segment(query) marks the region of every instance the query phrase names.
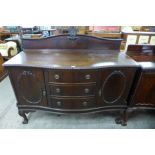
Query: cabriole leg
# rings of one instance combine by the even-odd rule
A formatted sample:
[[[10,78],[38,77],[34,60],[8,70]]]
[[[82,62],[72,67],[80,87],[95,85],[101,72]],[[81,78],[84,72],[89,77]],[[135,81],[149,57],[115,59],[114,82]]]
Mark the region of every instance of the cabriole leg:
[[[120,116],[118,116],[115,120],[116,125],[117,124],[121,124],[122,122],[122,109],[120,112]]]
[[[120,116],[115,119],[116,124],[121,124],[122,126],[126,126],[127,125],[128,113],[127,109],[125,110],[121,110],[120,112]]]
[[[28,119],[26,115],[26,112],[22,111],[20,111],[18,112],[21,117],[23,117],[23,124],[28,124]]]
[[[127,126],[128,114],[128,110],[127,109],[123,111],[122,116],[122,120],[121,125],[123,126]]]

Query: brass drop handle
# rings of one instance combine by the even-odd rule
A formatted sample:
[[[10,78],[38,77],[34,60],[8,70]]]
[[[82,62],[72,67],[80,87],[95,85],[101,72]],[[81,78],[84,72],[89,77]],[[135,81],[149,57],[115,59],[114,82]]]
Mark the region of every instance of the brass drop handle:
[[[85,79],[89,80],[91,77],[88,73],[86,76],[85,74]]]
[[[84,89],[85,93],[89,93],[89,89],[87,88]]]
[[[60,76],[58,74],[54,74],[56,75],[54,76],[56,80],[60,79]]]
[[[102,94],[102,90],[100,88],[99,93],[100,98]]]
[[[85,101],[83,102],[83,106],[87,106],[88,103]]]
[[[60,88],[56,88],[56,93],[60,93]]]
[[[60,106],[61,106],[61,102],[59,101],[57,101],[57,105]]]
[[[46,96],[46,91],[44,89],[42,92],[43,96]]]

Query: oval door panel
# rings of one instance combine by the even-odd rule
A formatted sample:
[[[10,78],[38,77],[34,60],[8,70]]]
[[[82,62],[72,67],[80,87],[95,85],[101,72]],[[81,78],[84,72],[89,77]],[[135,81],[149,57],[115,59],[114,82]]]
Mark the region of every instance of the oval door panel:
[[[26,103],[35,104],[39,103],[41,101],[42,97],[42,89],[38,83],[38,81],[34,74],[32,72],[28,71],[25,71],[19,76],[18,81],[18,86],[20,90],[20,93],[23,98],[26,102]]]
[[[113,72],[106,78],[104,83],[103,86],[102,90],[103,98],[106,103],[113,103],[117,101],[122,95],[124,91],[126,83],[126,79],[124,74],[120,71],[115,71]]]

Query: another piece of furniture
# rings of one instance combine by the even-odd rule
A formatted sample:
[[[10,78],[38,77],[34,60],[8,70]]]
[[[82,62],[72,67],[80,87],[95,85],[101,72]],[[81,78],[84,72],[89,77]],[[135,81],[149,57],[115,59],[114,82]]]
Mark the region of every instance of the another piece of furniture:
[[[126,55],[125,53],[119,52],[121,41],[121,39],[105,39],[82,35],[76,35],[73,33],[70,35],[62,35],[39,39],[23,39],[23,44],[24,52],[21,52],[3,64],[9,72],[10,79],[16,95],[19,113],[24,119],[23,123],[28,123],[27,113],[40,110],[50,111],[57,114],[68,114],[75,113],[80,114],[101,112],[105,110],[111,111],[116,110],[119,112],[124,113],[128,106],[128,101],[133,81],[137,71],[138,71],[139,67],[136,62]],[[117,123],[121,123],[122,125],[126,125],[126,119],[124,116],[122,120],[117,120]]]
[[[134,31],[132,32],[122,32],[122,37],[124,45],[125,52],[127,50],[128,46],[129,45],[133,45],[140,44],[138,45],[146,44],[155,45],[155,32],[143,32],[139,31],[139,32]]]
[[[7,76],[7,72],[2,65],[4,62],[3,58],[0,53],[0,81],[1,81]]]
[[[5,42],[13,41],[14,42],[17,44],[17,49],[18,53],[22,51],[22,49],[21,40],[19,36],[17,36],[19,35],[15,36],[5,39]]]
[[[141,69],[137,75],[137,77],[134,82],[134,87],[131,89],[133,90],[131,95],[130,98],[130,104],[128,108],[128,112],[139,109],[146,109],[155,110],[155,46],[153,45],[129,45],[127,51],[127,55],[128,55],[136,61],[141,67]]]
[[[13,36],[18,34],[18,32],[9,32],[3,31],[5,32],[0,32],[0,40],[5,40],[5,39]]]
[[[15,42],[11,41],[4,43],[0,43],[0,52],[3,57],[7,59],[12,57],[16,55],[18,53],[17,50],[17,44]]]
[[[49,36],[51,36],[55,34],[53,33],[57,30],[55,29],[42,29],[41,32],[42,30],[42,34],[45,34],[43,33],[47,31]]]
[[[132,32],[122,32],[122,37],[124,41],[126,41],[128,36],[130,35],[131,37],[131,35],[134,36],[132,35],[136,36],[136,40],[135,44],[139,44],[140,39],[141,35],[142,37],[145,36],[145,37],[148,36],[148,41],[143,43],[151,44],[150,43],[151,39],[153,37],[155,37],[155,32],[138,32],[134,31]]]

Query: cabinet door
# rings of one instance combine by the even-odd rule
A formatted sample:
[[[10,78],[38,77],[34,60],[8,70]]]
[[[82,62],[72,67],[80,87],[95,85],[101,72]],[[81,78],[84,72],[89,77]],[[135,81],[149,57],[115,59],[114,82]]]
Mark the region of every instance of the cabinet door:
[[[16,93],[17,101],[18,99],[18,104],[25,105],[39,105],[46,106],[47,102],[46,99],[46,95],[44,79],[43,71],[40,69],[22,68],[15,68],[10,70],[10,75],[12,82],[13,85]]]
[[[101,72],[101,82],[102,80],[100,91],[101,100],[101,104],[108,105],[108,106],[115,105],[123,105],[127,104],[127,100],[129,93],[131,85],[133,81],[135,75],[136,69],[132,68],[111,68],[107,69],[103,69]]]
[[[132,103],[133,105],[148,106],[155,106],[155,72],[149,72],[147,73],[142,73],[138,83],[137,85],[137,89],[136,87],[135,92],[132,99]]]

